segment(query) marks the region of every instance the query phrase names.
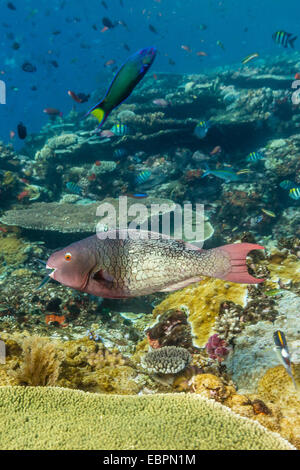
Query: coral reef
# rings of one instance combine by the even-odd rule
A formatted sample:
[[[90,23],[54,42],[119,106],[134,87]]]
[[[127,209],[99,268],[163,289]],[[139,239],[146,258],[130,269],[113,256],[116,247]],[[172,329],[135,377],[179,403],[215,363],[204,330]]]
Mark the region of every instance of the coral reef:
[[[288,440],[296,447],[300,450],[300,398],[299,389],[297,393],[291,381],[287,379],[286,371],[283,366],[276,366],[269,369],[260,380],[258,386],[258,395],[264,400],[274,404],[280,408],[281,413],[279,425],[280,425],[280,434]],[[294,377],[298,377],[298,383],[300,386],[300,364],[296,364],[293,368]]]
[[[205,347],[208,354],[211,359],[217,360],[221,362],[225,359],[229,352],[228,345],[225,340],[221,339],[217,334],[213,334],[209,339]]]
[[[278,359],[274,351],[273,332],[277,330],[283,330],[287,338],[292,362],[300,364],[299,349],[299,333],[298,335],[300,301],[298,296],[290,292],[286,292],[277,302],[278,314],[274,322],[266,321],[258,321],[257,323],[247,325],[235,339],[235,344],[234,349],[226,361],[227,370],[238,389],[244,392],[256,392],[258,382],[266,370],[278,364]],[[291,383],[291,381],[286,372],[286,380]]]
[[[237,415],[219,403],[195,395],[175,394],[126,397],[91,394],[78,391],[47,387],[8,387],[0,388],[1,413],[1,449],[45,449],[90,449],[120,450],[124,449],[203,450],[276,450],[291,450],[295,448],[277,434],[267,430],[257,423]],[[72,416],[72,425],[68,422]],[[43,426],[46,421],[48,426]],[[49,435],[49,427],[52,431]]]
[[[172,346],[166,346],[159,349],[151,351],[146,354],[142,357],[141,362],[142,366],[146,369],[148,373],[169,374],[175,374],[182,371],[188,366],[191,361],[192,357],[190,353],[185,349],[180,347]]]
[[[221,303],[227,300],[243,306],[245,305],[247,294],[247,286],[219,280],[207,278],[182,290],[171,294],[164,300],[160,304],[156,306],[153,312],[155,316],[159,315],[170,309],[184,310],[188,316],[188,320],[192,326],[192,332],[194,336],[194,345],[200,347],[204,347],[212,332],[217,316],[218,316]]]
[[[174,309],[171,309],[160,315],[157,320],[156,323],[146,330],[147,338],[151,347],[154,349],[160,348],[166,346],[178,346],[186,348],[192,352],[194,348],[193,345],[193,341],[191,327],[187,320],[187,314],[183,311]]]

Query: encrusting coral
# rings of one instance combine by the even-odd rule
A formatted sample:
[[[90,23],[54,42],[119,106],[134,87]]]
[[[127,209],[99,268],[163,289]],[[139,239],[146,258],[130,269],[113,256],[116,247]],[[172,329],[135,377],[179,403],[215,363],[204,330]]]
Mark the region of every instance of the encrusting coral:
[[[14,449],[67,449],[122,450],[126,449],[139,450],[145,449],[180,450],[294,450],[293,446],[277,434],[270,431],[255,422],[237,415],[219,403],[196,395],[178,394],[126,396],[93,394],[54,387],[11,387],[0,387],[0,446],[1,450]]]
[[[298,391],[296,391],[291,380],[288,376],[286,370],[281,365],[270,368],[260,380],[258,386],[258,393],[263,399],[273,403],[279,407],[281,412],[280,427],[280,434],[287,439],[300,450],[300,364],[296,365],[292,365],[292,371],[295,379],[298,385]]]

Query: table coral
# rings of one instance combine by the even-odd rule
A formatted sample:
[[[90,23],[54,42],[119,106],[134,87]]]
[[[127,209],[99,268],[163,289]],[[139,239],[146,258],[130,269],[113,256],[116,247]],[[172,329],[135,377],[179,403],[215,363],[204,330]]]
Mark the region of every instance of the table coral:
[[[239,305],[244,306],[246,301],[247,293],[247,285],[243,285],[210,278],[206,278],[198,283],[187,287],[184,289],[171,294],[156,307],[153,312],[155,316],[160,315],[170,309],[176,309],[180,310],[184,309],[188,315],[188,320],[191,324],[193,333],[195,337],[194,342],[196,346],[203,347],[209,339],[222,302],[226,301],[231,301]]]
[[[219,403],[195,395],[177,394],[134,396],[122,396],[100,395],[59,388],[45,387],[8,387],[0,387],[0,449],[71,449],[140,450],[144,449],[167,450],[236,450],[240,449],[265,450],[294,450],[293,446],[277,434],[269,431],[257,423],[237,415]]]

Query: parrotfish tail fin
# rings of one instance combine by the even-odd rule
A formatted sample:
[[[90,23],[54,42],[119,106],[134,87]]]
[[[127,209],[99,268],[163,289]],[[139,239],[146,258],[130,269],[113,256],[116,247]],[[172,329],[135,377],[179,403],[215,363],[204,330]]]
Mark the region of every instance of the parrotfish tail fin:
[[[103,101],[89,110],[84,117],[89,116],[87,115],[91,114],[97,118],[99,122],[98,129],[102,126],[107,118],[109,113],[104,110],[102,106]]]
[[[255,278],[248,273],[246,262],[246,256],[250,251],[260,249],[264,249],[264,247],[256,244],[244,243],[239,243],[237,244],[231,244],[223,246],[217,249],[226,253],[226,255],[230,257],[231,268],[224,276],[220,276],[220,278],[228,281],[239,283],[251,284],[255,284],[260,283],[265,281],[265,279],[259,279]]]
[[[295,40],[299,37],[295,36],[291,38],[290,37],[288,41],[291,47],[294,49],[294,44]]]

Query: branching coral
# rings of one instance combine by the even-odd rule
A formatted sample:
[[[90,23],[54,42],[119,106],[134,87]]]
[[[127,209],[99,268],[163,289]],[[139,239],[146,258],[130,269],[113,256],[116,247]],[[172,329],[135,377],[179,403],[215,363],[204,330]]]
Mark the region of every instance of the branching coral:
[[[106,366],[125,365],[126,363],[126,359],[122,357],[122,356],[117,349],[110,351],[109,350],[99,346],[99,350],[90,354],[87,359],[89,364],[96,369],[100,369]]]
[[[147,371],[148,373],[171,374],[175,374],[183,370],[188,366],[191,361],[192,357],[190,353],[185,349],[180,347],[172,346],[167,346],[156,350],[151,351],[143,356],[141,361],[142,365]]]
[[[191,285],[182,290],[173,293],[160,303],[153,311],[155,316],[163,313],[170,309],[186,310],[188,316],[188,320],[192,326],[192,331],[195,337],[194,342],[196,346],[203,347],[211,334],[216,319],[219,313],[220,306],[225,300],[234,302],[244,307],[247,295],[247,285],[236,284],[215,279],[207,278],[198,283]]]

